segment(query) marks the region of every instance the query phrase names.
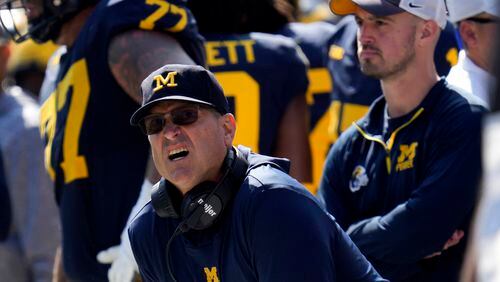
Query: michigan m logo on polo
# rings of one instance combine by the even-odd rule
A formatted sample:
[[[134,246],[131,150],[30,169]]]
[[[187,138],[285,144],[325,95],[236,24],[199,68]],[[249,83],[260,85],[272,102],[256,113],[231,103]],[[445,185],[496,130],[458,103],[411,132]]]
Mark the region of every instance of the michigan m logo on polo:
[[[177,72],[173,71],[175,72],[169,72],[165,78],[160,74],[161,75],[157,75],[153,78],[156,84],[155,88],[153,89],[153,93],[161,89],[165,86],[170,87],[174,87],[178,85],[175,82],[175,77],[177,74]]]
[[[409,145],[405,145],[403,144],[399,146],[400,152],[401,152],[397,160],[396,169],[396,171],[402,171],[404,170],[413,168],[414,164],[414,159],[416,155],[416,149],[418,145],[418,142],[414,142]]]
[[[208,267],[204,267],[204,271],[206,275],[207,282],[220,282],[220,281],[217,275],[217,269],[216,267],[212,267],[209,269]]]

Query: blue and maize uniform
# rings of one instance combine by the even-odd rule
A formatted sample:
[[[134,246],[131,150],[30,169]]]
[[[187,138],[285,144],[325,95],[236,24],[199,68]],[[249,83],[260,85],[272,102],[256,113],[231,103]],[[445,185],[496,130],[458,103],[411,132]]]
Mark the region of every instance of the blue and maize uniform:
[[[302,23],[291,23],[284,26],[278,33],[294,39],[301,48],[303,52],[309,61],[308,77],[309,81],[309,86],[307,90],[307,101],[309,109],[310,119],[309,130],[309,140],[311,145],[312,167],[312,183],[304,183],[310,192],[314,194],[316,192],[322,173],[324,162],[332,141],[329,137],[328,130],[330,120],[329,113],[329,109],[331,102],[330,97],[332,89],[332,77],[327,67],[328,63],[328,58],[329,42],[337,29],[334,25],[326,22],[317,22],[308,24]]]
[[[334,85],[332,95],[331,115],[330,128],[327,130],[333,143],[342,132],[348,128],[352,123],[360,118],[367,112],[370,105],[376,98],[382,95],[382,92],[379,80],[365,75],[361,72],[357,55],[357,41],[356,36],[358,28],[353,16],[345,16],[337,25],[338,31],[332,39],[329,52],[330,61],[328,66],[333,77]],[[442,32],[436,48],[434,59],[437,71],[440,76],[446,76],[452,66],[456,64],[458,59],[458,47],[453,27],[449,22],[446,27]],[[414,83],[418,83],[418,78],[416,78]]]
[[[450,89],[443,78],[433,86],[421,103],[411,113],[395,118],[388,118],[385,97],[378,98],[370,108],[369,112],[341,135],[328,154],[324,175],[318,193],[318,197],[368,259],[383,276],[391,281],[457,281],[467,241],[467,235],[455,246],[443,251],[443,247],[455,230],[462,230],[467,234],[476,198],[481,162],[480,158],[481,118],[484,109],[472,95],[464,96]],[[441,254],[429,259],[424,258],[442,250]]]
[[[174,238],[171,242],[169,254],[172,272],[177,281],[260,281],[264,282],[279,281],[384,281],[339,226],[333,217],[322,209],[316,199],[299,183],[286,173],[289,163],[284,160],[251,153],[241,146],[237,148],[242,152],[249,164],[246,177],[240,187],[232,187],[238,190],[233,199],[226,205],[213,226],[200,231],[189,231]],[[166,262],[166,244],[183,218],[161,218],[154,211],[152,206],[149,202],[136,217],[129,228],[130,241],[143,281],[148,282],[171,281]],[[175,201],[174,205],[186,205]]]
[[[234,113],[239,128],[236,132],[234,143],[245,145],[262,154],[272,155],[275,149],[277,135],[281,120],[290,102],[299,95],[305,95],[308,84],[307,75],[307,62],[297,45],[291,39],[281,36],[255,32],[247,34],[203,34],[206,40],[205,46],[208,68],[213,72],[223,88],[230,105],[230,109]]]
[[[46,81],[43,90],[53,91],[44,102],[41,111],[41,133],[46,143],[45,152],[45,164],[49,174],[55,182],[55,191],[60,210],[63,239],[63,262],[66,273],[70,279],[86,281],[107,281],[107,266],[96,262],[96,254],[102,250],[120,243],[120,235],[139,193],[149,155],[149,146],[147,140],[138,129],[129,125],[129,118],[139,106],[118,85],[108,66],[108,46],[114,35],[132,29],[155,30],[171,33],[194,60],[202,65],[204,61],[202,37],[198,34],[194,19],[183,1],[152,1],[124,0],[118,1],[101,1],[89,17],[73,45],[61,56],[55,81]]]

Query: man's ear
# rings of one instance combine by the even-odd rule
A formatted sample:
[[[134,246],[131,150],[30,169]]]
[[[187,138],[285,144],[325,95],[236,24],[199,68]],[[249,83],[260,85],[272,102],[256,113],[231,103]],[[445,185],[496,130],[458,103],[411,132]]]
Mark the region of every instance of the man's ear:
[[[439,26],[435,21],[431,20],[424,20],[426,21],[422,21],[418,39],[424,43],[431,42],[437,42],[441,30]]]
[[[459,27],[458,28],[460,36],[465,46],[468,48],[474,47],[477,43],[477,36],[475,27],[473,23],[467,21],[463,21],[459,23]]]
[[[234,115],[230,113],[223,115],[222,118],[225,144],[227,147],[232,146],[236,131],[236,123]]]

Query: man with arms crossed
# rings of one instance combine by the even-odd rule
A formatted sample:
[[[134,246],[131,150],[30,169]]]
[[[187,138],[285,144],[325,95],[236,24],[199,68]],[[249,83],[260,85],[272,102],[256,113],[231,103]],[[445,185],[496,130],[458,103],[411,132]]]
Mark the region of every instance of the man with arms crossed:
[[[319,194],[321,200],[359,248],[382,274],[392,281],[457,281],[465,244],[468,226],[475,201],[477,181],[480,173],[480,117],[485,108],[473,104],[456,92],[450,89],[444,80],[438,77],[434,64],[433,55],[441,30],[446,25],[446,14],[444,0],[331,0],[332,12],[339,14],[355,14],[358,30],[357,36],[358,54],[362,71],[366,74],[380,79],[383,96],[373,102],[368,113],[359,121],[355,122],[335,143],[328,155]]]

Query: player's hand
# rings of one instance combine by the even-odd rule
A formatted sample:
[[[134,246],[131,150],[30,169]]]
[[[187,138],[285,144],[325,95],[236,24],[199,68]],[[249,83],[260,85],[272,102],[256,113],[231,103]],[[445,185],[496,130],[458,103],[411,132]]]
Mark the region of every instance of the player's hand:
[[[134,280],[135,272],[139,270],[133,257],[132,259],[123,248],[125,248],[122,245],[114,246],[106,250],[99,252],[97,256],[97,260],[101,263],[106,264],[112,264],[108,272],[108,278],[110,282],[129,282]]]
[[[425,259],[431,258],[436,256],[441,255],[442,252],[443,251],[448,249],[449,248],[458,244],[463,237],[464,235],[464,231],[460,230],[455,230],[451,237],[448,239],[443,248],[442,251],[441,251],[439,252],[434,253],[425,257]]]

